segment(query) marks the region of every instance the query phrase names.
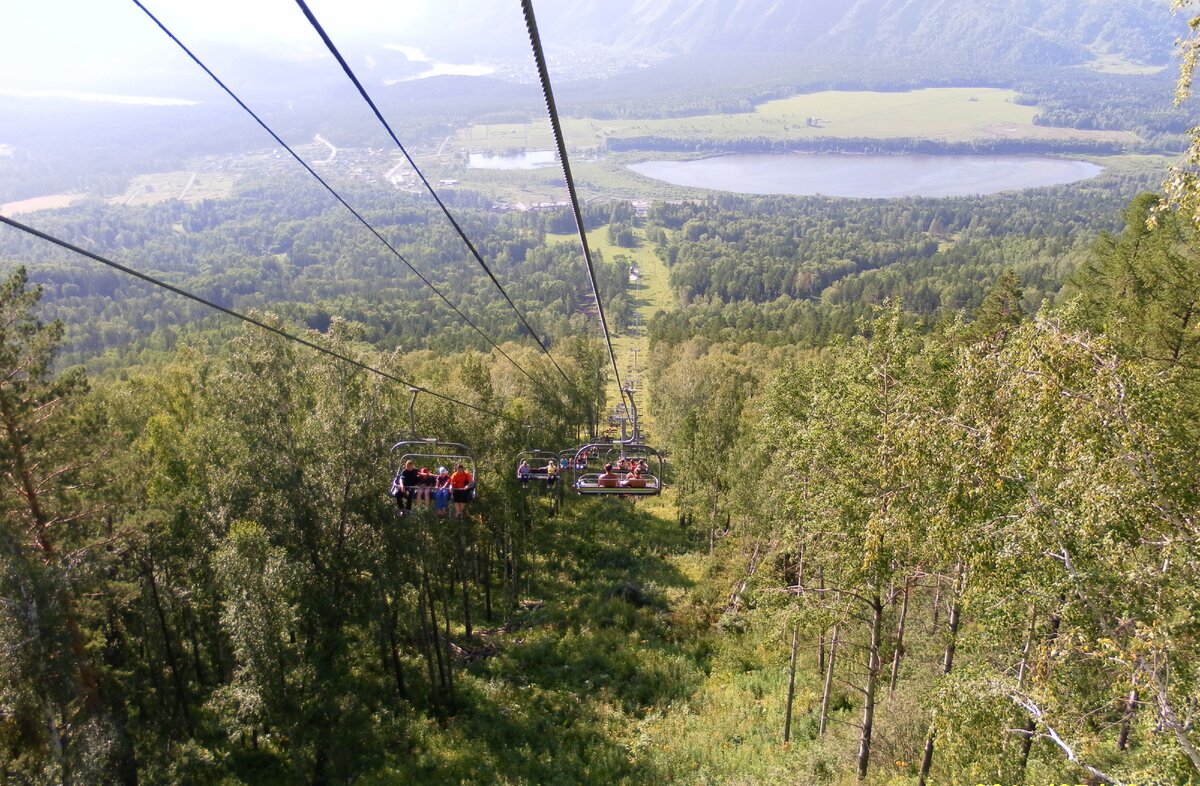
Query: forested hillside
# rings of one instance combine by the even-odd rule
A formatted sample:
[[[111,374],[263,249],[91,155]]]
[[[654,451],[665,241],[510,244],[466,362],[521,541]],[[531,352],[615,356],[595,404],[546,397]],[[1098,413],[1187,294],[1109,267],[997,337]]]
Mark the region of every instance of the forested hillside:
[[[38,320],[43,306],[19,270],[1,291],[5,486],[0,765],[6,781],[268,783],[284,781],[410,783],[678,782],[849,783],[857,772],[870,783],[1083,781],[1192,784],[1199,777],[1191,725],[1196,493],[1196,240],[1193,227],[1167,213],[1147,228],[1153,196],[1129,204],[1123,229],[1081,247],[1074,288],[1035,314],[1020,273],[977,274],[986,295],[976,307],[942,306],[933,324],[895,297],[863,310],[853,338],[763,344],[757,334],[658,336],[647,365],[658,444],[670,452],[671,506],[570,499],[555,517],[549,497],[511,482],[513,455],[533,422],[537,444],[572,444],[603,402],[601,347],[565,338],[555,353],[577,390],[593,390],[592,401],[551,396],[549,363],[528,346],[505,345],[534,374],[525,377],[497,357],[461,350],[383,354],[363,349],[363,328],[336,318],[308,338],[460,401],[418,397],[417,431],[471,444],[479,455],[480,496],[462,521],[422,512],[401,518],[386,493],[389,443],[406,433],[408,396],[392,382],[250,328],[217,345],[187,339],[109,382],[53,366],[63,327]],[[737,237],[728,204],[655,207],[662,225],[632,233],[659,243],[681,302],[697,281],[676,275],[693,245]],[[765,268],[729,293],[753,303]]]
[[[0,668],[0,784],[17,786],[525,784],[927,786],[938,784],[1200,785],[1200,138],[1191,104],[1170,104],[1176,74],[1157,71],[1181,26],[1162,1],[835,0],[570,0],[545,25],[569,123],[583,205],[565,169],[472,169],[479,147],[522,164],[547,135],[514,8],[451,0],[406,6],[404,22],[451,32],[457,65],[363,32],[340,39],[409,148],[393,149],[336,71],[230,43],[208,51],[253,72],[239,84],[318,176],[307,177],[230,105],[203,100],[94,109],[59,99],[0,94]],[[967,197],[873,199],[742,195],[650,182],[625,168],[637,156],[805,149],[828,151],[1088,154],[1100,175],[1066,185]],[[903,133],[878,119],[882,93],[965,84],[952,103],[957,130],[931,123]],[[844,136],[824,136],[817,110],[761,115],[762,103],[820,90],[864,91],[823,104],[845,112]],[[1185,46],[1181,95],[1200,56],[1199,17]],[[424,68],[489,72],[411,81]],[[946,112],[951,103],[920,97],[915,112]],[[650,484],[627,460],[654,457]],[[1191,147],[1172,174],[1162,153]],[[477,32],[502,43],[486,61]],[[36,7],[10,14],[19,33]]]
[[[154,271],[210,300],[242,309],[267,306],[305,326],[326,330],[333,315],[356,322],[368,343],[381,348],[488,349],[483,333],[497,341],[516,340],[524,329],[453,233],[436,221],[437,209],[418,200],[400,208],[392,196],[371,191],[351,194],[363,216],[388,238],[397,255],[325,192],[296,177],[255,186],[233,200],[188,205],[174,201],[143,208],[118,208],[96,201],[58,212],[41,225],[48,231],[104,250],[137,268]],[[35,279],[45,287],[53,316],[70,325],[65,349],[69,360],[84,361],[106,350],[129,350],[153,335],[155,345],[173,350],[180,328],[209,314],[201,306],[180,304],[176,297],[13,232],[0,239],[2,258],[38,264]],[[530,313],[539,336],[555,339],[590,334],[586,312],[592,296],[585,271],[577,264],[577,244],[546,239],[546,233],[570,231],[574,222],[569,214],[502,214],[474,208],[468,196],[461,211],[467,231],[481,238],[480,251],[512,291],[518,310]],[[622,331],[630,318],[627,265],[597,256],[599,282],[615,328]],[[606,220],[613,210],[605,206],[599,212]],[[460,318],[465,311],[478,330]]]

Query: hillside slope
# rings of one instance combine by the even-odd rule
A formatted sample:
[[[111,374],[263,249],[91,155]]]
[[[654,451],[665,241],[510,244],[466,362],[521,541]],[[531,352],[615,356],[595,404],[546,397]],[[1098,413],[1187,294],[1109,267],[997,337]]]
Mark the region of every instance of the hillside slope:
[[[715,0],[621,0],[601,3],[596,0],[578,0],[561,10],[547,10],[544,16],[558,38],[643,49],[659,48],[670,54],[698,51],[760,50],[833,56],[853,56],[970,61],[984,58],[1006,63],[1076,65],[1104,55],[1160,66],[1168,61],[1172,40],[1181,27],[1161,0],[1137,0],[1119,4],[1104,0],[1088,0],[1067,4],[1050,0],[850,0]]]

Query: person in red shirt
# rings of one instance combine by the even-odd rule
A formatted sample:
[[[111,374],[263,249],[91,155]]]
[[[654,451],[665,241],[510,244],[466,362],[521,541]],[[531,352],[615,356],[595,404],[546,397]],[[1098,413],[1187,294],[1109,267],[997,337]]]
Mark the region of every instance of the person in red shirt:
[[[461,518],[464,513],[466,504],[471,500],[474,483],[473,475],[465,470],[463,463],[456,464],[455,472],[450,475],[451,496],[454,506],[456,518]]]

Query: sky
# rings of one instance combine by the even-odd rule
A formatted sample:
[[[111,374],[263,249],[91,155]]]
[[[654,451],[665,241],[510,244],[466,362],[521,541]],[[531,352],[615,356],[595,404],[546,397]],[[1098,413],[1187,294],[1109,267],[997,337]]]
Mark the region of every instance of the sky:
[[[167,76],[195,66],[185,61],[176,47],[131,0],[0,0],[0,92],[82,90],[116,93],[127,87],[154,85],[153,74]],[[143,0],[145,6],[204,60],[217,44],[227,51],[230,45],[275,57],[302,59],[327,56],[324,47],[293,0]],[[369,36],[388,43],[422,46],[444,35],[455,14],[465,6],[464,0],[307,0],[310,8],[336,43]],[[513,2],[514,26],[521,24],[519,7]]]

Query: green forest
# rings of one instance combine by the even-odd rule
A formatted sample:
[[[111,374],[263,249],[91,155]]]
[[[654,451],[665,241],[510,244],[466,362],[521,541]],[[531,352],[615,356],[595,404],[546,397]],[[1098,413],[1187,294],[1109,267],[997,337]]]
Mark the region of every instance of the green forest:
[[[650,250],[668,272],[673,305],[648,320],[646,373],[656,444],[669,455],[669,491],[660,502],[551,498],[513,482],[514,455],[529,440],[563,449],[580,442],[613,402],[604,382],[607,359],[599,339],[578,334],[586,283],[566,278],[571,253],[543,240],[570,216],[464,212],[547,335],[568,384],[498,308],[492,323],[505,352],[485,352],[380,252],[366,253],[339,215],[265,188],[227,202],[117,209],[89,203],[52,214],[60,233],[92,238],[219,301],[247,308],[332,350],[453,398],[418,397],[417,433],[470,444],[478,455],[480,496],[463,519],[399,514],[388,494],[390,445],[407,433],[408,392],[391,380],[191,307],[6,232],[4,256],[14,265],[0,293],[0,411],[4,426],[4,566],[0,618],[0,769],[6,783],[797,783],[1192,783],[1200,779],[1194,737],[1198,390],[1195,309],[1200,296],[1196,229],[1148,193],[1119,206],[1112,189],[1058,189],[972,200],[844,201],[738,197],[652,206],[643,219],[621,204],[588,213],[613,241]],[[436,279],[471,312],[493,318],[421,206],[376,216],[407,253],[438,261]],[[604,292],[626,333],[640,304],[617,253]],[[288,213],[267,224],[251,209],[257,199]]]
[[[583,264],[574,211],[552,202],[521,210],[456,183],[441,192],[463,239],[427,195],[351,174],[372,135],[367,120],[344,121],[336,187],[361,220],[276,152],[242,134],[229,107],[135,108],[121,120],[101,109],[45,103],[54,134],[30,114],[13,121],[0,152],[0,200],[73,191],[72,205],[8,218],[0,229],[0,785],[372,786],[621,784],[894,786],[1051,784],[1200,786],[1200,131],[1159,89],[1177,75],[996,63],[854,63],[765,52],[678,56],[646,66],[639,79],[583,79],[563,106],[591,118],[679,117],[741,111],[801,91],[995,85],[1013,88],[1047,126],[1135,132],[1134,146],[1056,141],[1050,153],[1188,152],[1166,176],[1160,158],[1112,154],[1102,175],[1073,184],[975,197],[851,199],[695,193],[671,200],[588,198],[580,210],[595,276]],[[574,494],[567,458],[559,485],[517,479],[523,451],[568,455],[627,424],[636,400],[641,436],[664,461],[662,495]],[[540,105],[525,83],[473,82],[455,97],[431,79],[415,87],[399,132],[430,158],[472,123],[527,122]],[[475,494],[462,511],[399,505],[392,486],[403,440],[457,445],[470,454]],[[208,156],[232,184],[227,198],[120,200],[134,176],[178,170]],[[1019,139],[965,143],[895,137],[838,143],[892,152],[1046,152],[1042,143]],[[710,151],[706,141],[667,135],[607,139],[607,149]],[[193,300],[18,230],[25,219],[40,231],[192,294]],[[306,138],[336,121],[314,103],[289,115],[274,104],[289,137]],[[1200,38],[1183,41],[1182,95],[1188,94]],[[731,147],[756,151],[801,147],[748,138]],[[86,145],[70,130],[92,126]]]

